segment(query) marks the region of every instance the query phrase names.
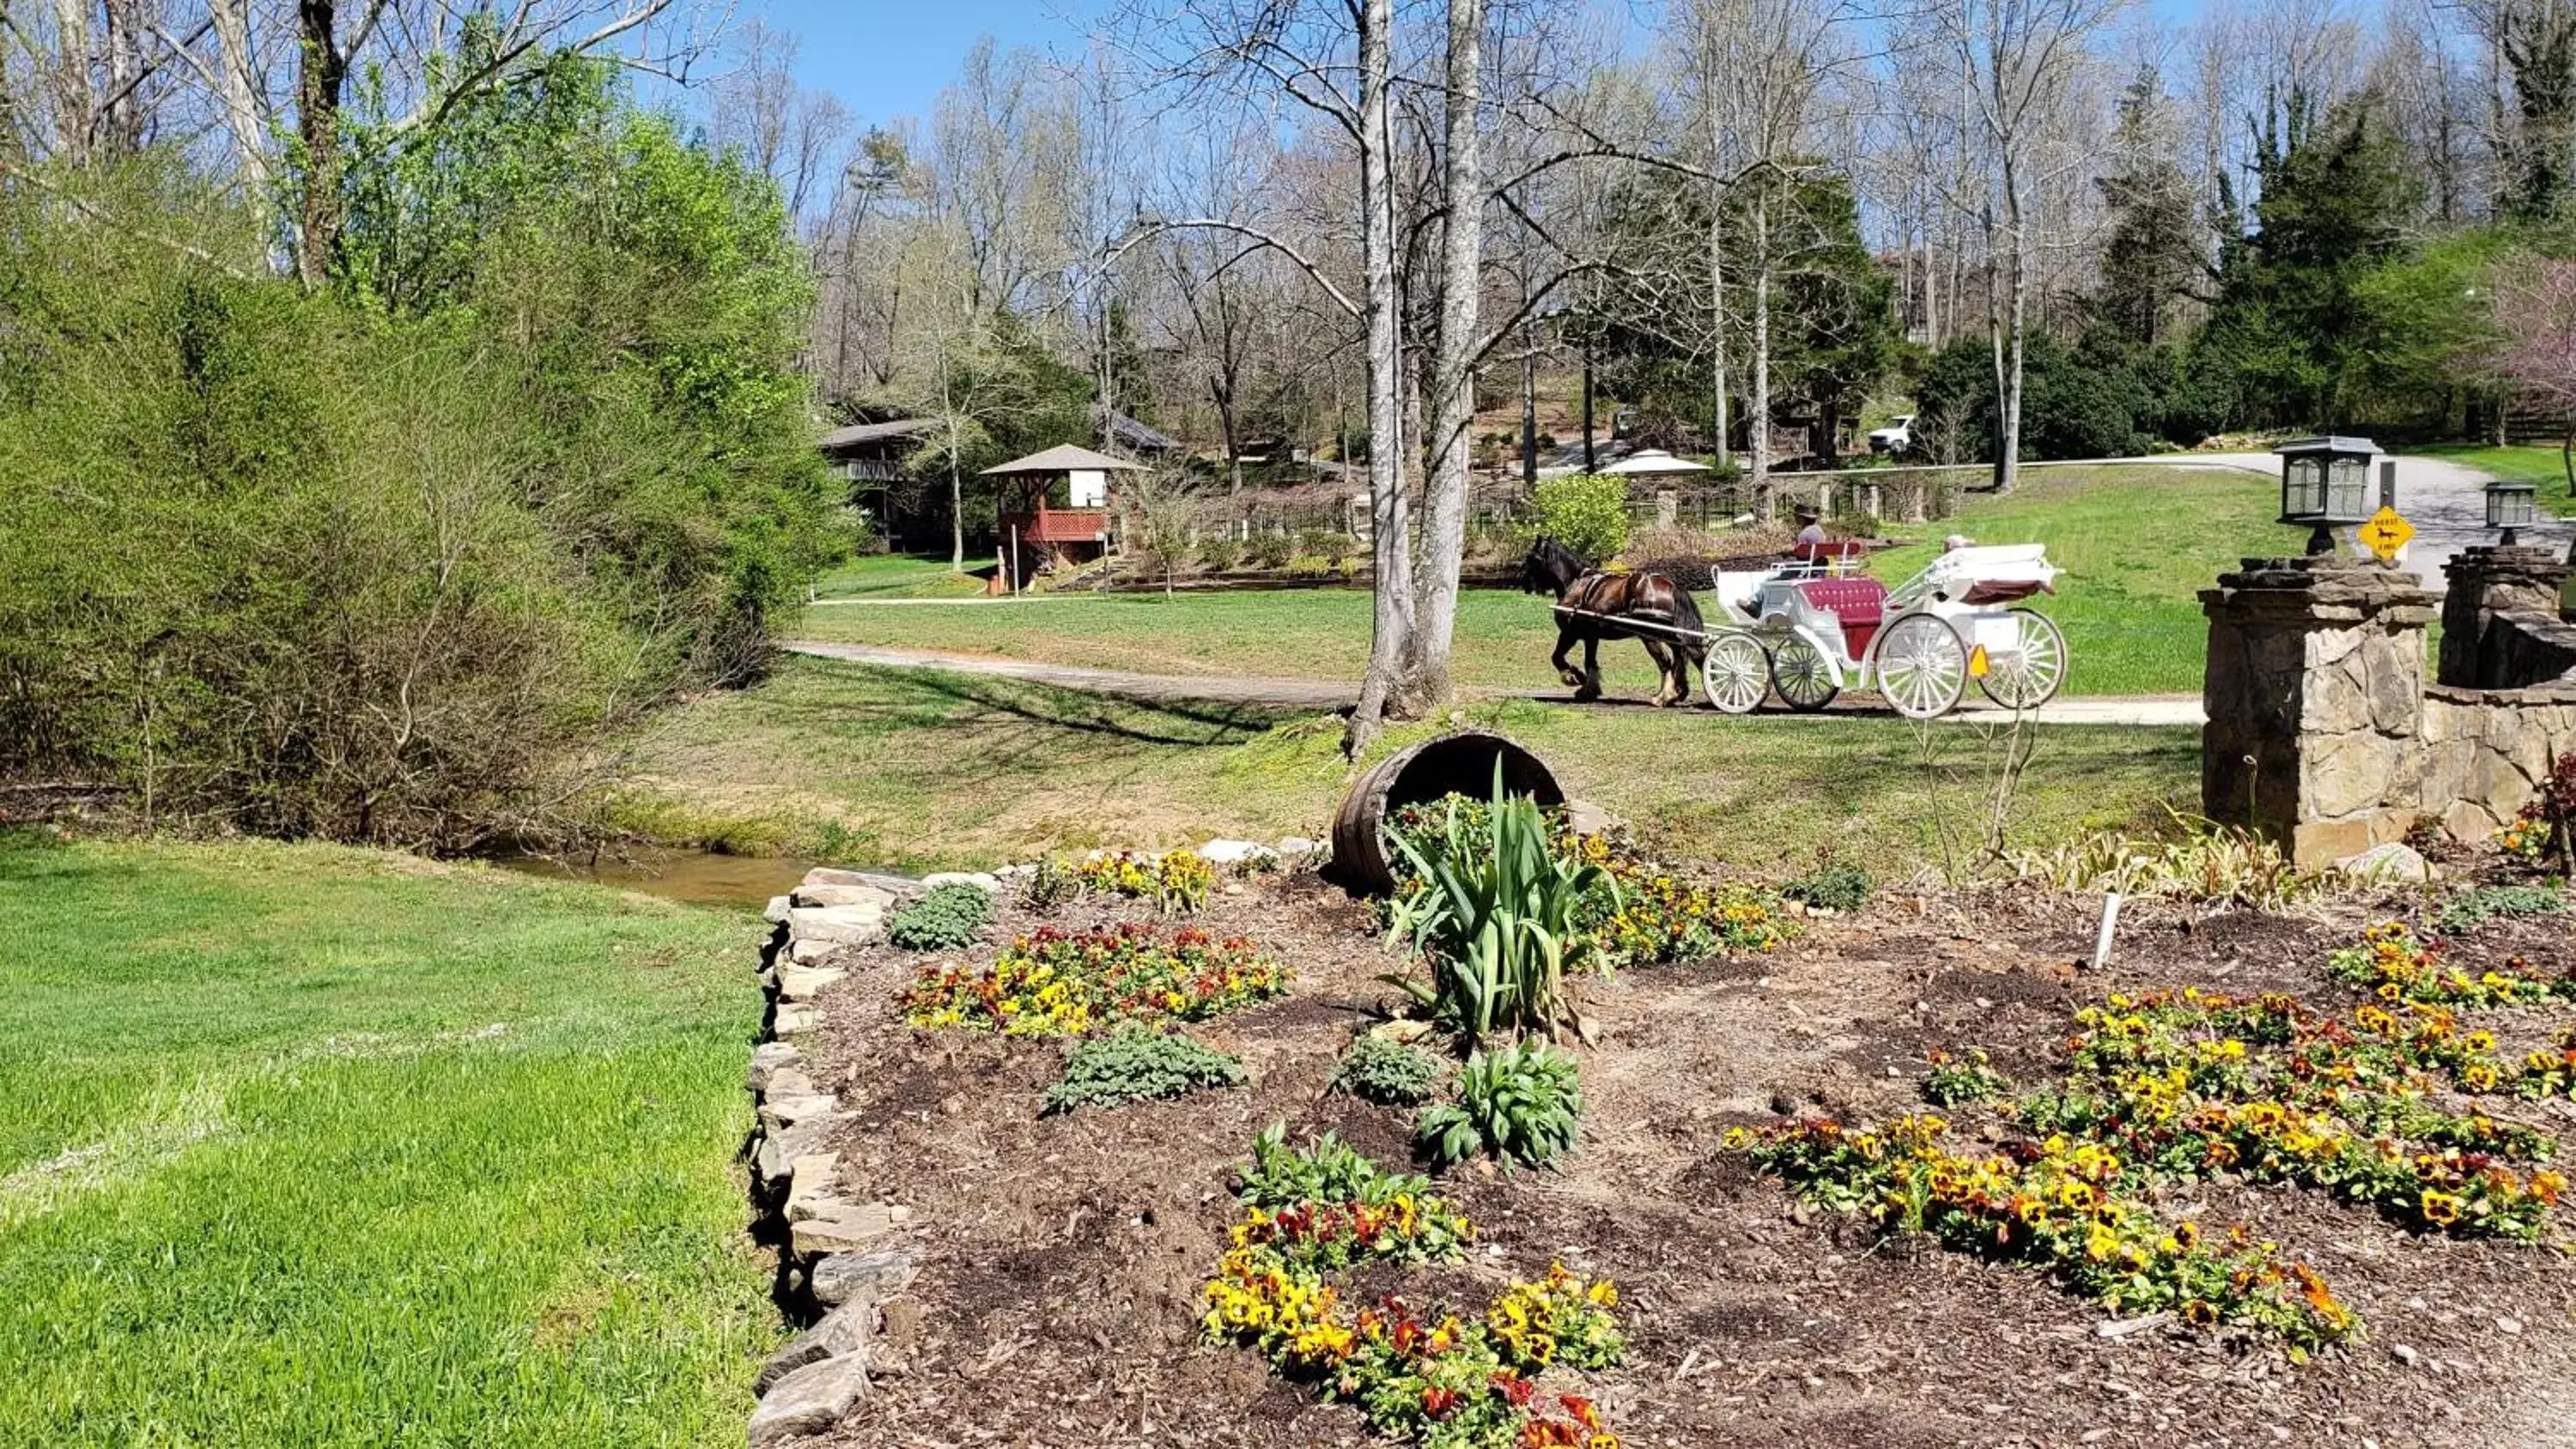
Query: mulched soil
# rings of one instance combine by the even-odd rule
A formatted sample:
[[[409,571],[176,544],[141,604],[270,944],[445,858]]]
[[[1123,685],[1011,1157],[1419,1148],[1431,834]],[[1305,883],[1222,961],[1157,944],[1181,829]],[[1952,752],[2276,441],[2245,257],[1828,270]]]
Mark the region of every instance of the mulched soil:
[[[2309,1191],[2200,1184],[2167,1198],[2209,1223],[2243,1222],[2319,1269],[2368,1325],[2364,1337],[2294,1366],[2277,1349],[2164,1327],[2105,1337],[2106,1312],[2028,1269],[1878,1238],[1862,1224],[1808,1208],[1718,1149],[1725,1128],[1795,1109],[1873,1121],[1916,1109],[1925,1047],[1981,1045],[2020,1083],[2044,1083],[2076,1009],[2110,992],[2196,984],[2238,993],[2288,989],[2323,1007],[2358,1001],[2319,968],[2373,913],[2358,906],[2315,920],[2132,904],[2112,968],[2078,973],[2094,934],[2091,902],[2013,890],[1962,896],[1883,896],[1859,917],[1811,921],[1803,938],[1775,955],[1628,972],[1588,986],[1582,1148],[1562,1174],[1460,1170],[1442,1186],[1481,1227],[1479,1256],[1423,1286],[1464,1306],[1555,1261],[1620,1282],[1629,1362],[1591,1383],[1626,1444],[1908,1449],[1912,1446],[2576,1446],[2576,1261],[2566,1248],[2421,1237]],[[1229,883],[1201,920],[1273,946],[1299,973],[1290,997],[1192,1029],[1248,1063],[1249,1089],[1041,1119],[1039,1096],[1061,1071],[1063,1043],[910,1030],[890,1003],[926,958],[879,946],[826,995],[820,1066],[858,1118],[838,1145],[845,1180],[916,1210],[925,1272],[887,1322],[900,1368],[825,1443],[855,1445],[1333,1445],[1373,1443],[1357,1414],[1271,1376],[1257,1355],[1200,1341],[1198,1296],[1234,1215],[1229,1172],[1260,1127],[1284,1121],[1295,1138],[1330,1129],[1388,1163],[1408,1155],[1409,1116],[1324,1091],[1338,1052],[1395,1000],[1374,978],[1403,965],[1380,948],[1367,910],[1308,875]],[[2576,954],[2564,917],[2501,920],[2456,943],[2472,963],[2520,954],[2553,971]],[[2512,1041],[2576,1016],[2561,1009],[2479,1014]],[[2494,1109],[2576,1137],[2576,1110],[2560,1102]],[[1084,901],[1053,918],[1083,925],[1139,915]],[[1006,905],[992,941],[1040,919]]]

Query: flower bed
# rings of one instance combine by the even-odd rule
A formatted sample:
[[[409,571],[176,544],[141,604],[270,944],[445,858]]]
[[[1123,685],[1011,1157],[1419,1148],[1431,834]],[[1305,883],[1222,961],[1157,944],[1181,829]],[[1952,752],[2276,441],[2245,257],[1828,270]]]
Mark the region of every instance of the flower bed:
[[[2344,1334],[2354,1321],[2315,1274],[2232,1231],[2220,1250],[2196,1223],[2161,1224],[2149,1203],[2159,1188],[2218,1175],[2313,1188],[2368,1207],[2415,1231],[2537,1240],[2568,1187],[2566,1176],[2543,1166],[2559,1145],[2552,1135],[2445,1102],[2505,1092],[2550,1096],[2576,1084],[2576,1027],[2516,1067],[2499,1061],[2492,1032],[2464,1029],[2445,1001],[2484,1006],[2568,999],[2568,986],[2521,973],[2450,971],[2399,927],[2383,925],[2328,961],[2331,976],[2373,988],[2377,999],[2343,1016],[2314,1011],[2286,994],[2241,998],[2191,989],[2112,998],[2077,1014],[2064,1086],[2001,1106],[2000,1116],[2039,1139],[2007,1142],[2005,1155],[1970,1159],[1943,1147],[1944,1120],[1909,1116],[1873,1133],[1815,1120],[1733,1135],[1730,1144],[1813,1200],[1960,1247],[2047,1264],[2072,1286],[2124,1311],[2171,1310],[2195,1325],[2239,1324],[2279,1336],[2300,1353]]]
[[[1192,850],[1178,849],[1158,855],[1124,851],[1098,853],[1074,864],[1072,875],[1081,889],[1089,893],[1150,900],[1166,914],[1192,913],[1203,906],[1215,879],[1214,867]]]
[[[960,1027],[1016,1035],[1071,1035],[1113,1021],[1160,1017],[1200,1020],[1277,996],[1287,988],[1287,969],[1243,936],[1219,938],[1205,930],[1187,927],[1167,934],[1149,925],[1125,923],[1107,930],[1071,932],[1049,925],[1017,938],[986,968],[934,967],[924,970],[899,1003],[906,1022],[920,1028]]]
[[[1392,1294],[1353,1311],[1327,1274],[1366,1262],[1450,1263],[1461,1258],[1474,1226],[1418,1177],[1389,1173],[1327,1135],[1307,1150],[1288,1149],[1276,1127],[1259,1139],[1240,1194],[1247,1207],[1204,1294],[1206,1335],[1259,1350],[1277,1371],[1358,1406],[1378,1431],[1435,1449],[1534,1449],[1563,1445],[1617,1449],[1618,1442],[1585,1395],[1545,1392],[1538,1379],[1552,1370],[1608,1368],[1625,1353],[1612,1283],[1585,1281],[1554,1264],[1544,1279],[1511,1284],[1479,1318],[1419,1308]]]

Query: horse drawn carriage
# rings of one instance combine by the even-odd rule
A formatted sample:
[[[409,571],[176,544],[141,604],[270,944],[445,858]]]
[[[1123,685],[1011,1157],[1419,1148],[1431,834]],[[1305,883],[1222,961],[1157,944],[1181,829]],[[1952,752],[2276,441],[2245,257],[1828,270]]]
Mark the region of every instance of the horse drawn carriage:
[[[1568,568],[1573,556],[1542,539],[1528,563],[1530,587],[1556,592],[1560,638],[1555,663],[1582,697],[1598,696],[1597,643],[1600,638],[1638,637],[1666,674],[1661,703],[1674,703],[1688,691],[1686,664],[1696,658],[1706,699],[1723,713],[1750,713],[1773,692],[1794,709],[1821,710],[1846,689],[1878,692],[1900,715],[1923,720],[1951,712],[1972,686],[2006,709],[2031,710],[2056,695],[2069,659],[2063,634],[2049,617],[2019,604],[2052,588],[2057,574],[2040,545],[1952,547],[1896,589],[1858,571],[1858,544],[1803,545],[1792,559],[1769,570],[1713,576],[1721,620],[1706,626],[1689,592],[1660,575],[1609,575]],[[1566,653],[1578,638],[1587,644],[1586,668],[1580,677],[1567,666]]]

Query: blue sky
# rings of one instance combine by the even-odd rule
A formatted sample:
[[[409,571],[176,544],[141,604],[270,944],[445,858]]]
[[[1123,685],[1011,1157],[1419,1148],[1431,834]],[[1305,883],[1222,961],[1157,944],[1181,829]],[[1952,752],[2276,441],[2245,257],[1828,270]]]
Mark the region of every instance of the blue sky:
[[[795,33],[802,40],[797,70],[803,85],[832,92],[865,124],[881,124],[901,115],[925,116],[936,93],[953,80],[975,37],[990,32],[1001,46],[1060,51],[1077,43],[1095,7],[1080,0],[746,0],[742,14],[759,13],[775,28]]]

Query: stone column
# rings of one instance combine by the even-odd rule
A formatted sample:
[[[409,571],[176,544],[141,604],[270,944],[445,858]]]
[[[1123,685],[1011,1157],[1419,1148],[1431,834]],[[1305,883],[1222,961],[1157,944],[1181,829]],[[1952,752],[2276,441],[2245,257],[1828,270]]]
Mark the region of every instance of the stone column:
[[[2552,620],[2560,613],[2562,588],[2570,578],[2570,565],[2543,548],[2483,546],[2461,551],[2445,565],[2449,584],[2443,604],[2443,638],[2437,678],[2446,686],[2482,689],[2509,688],[2532,682],[2507,678],[2512,631],[2498,628],[2500,616],[2520,614],[2538,621]]]
[[[2422,812],[2424,695],[2428,630],[2437,598],[2415,577],[2375,562],[2326,557],[2250,560],[2201,596],[2209,626],[2202,811],[2212,819],[2247,824],[2282,842],[2302,868],[2329,865],[2406,834]]]

